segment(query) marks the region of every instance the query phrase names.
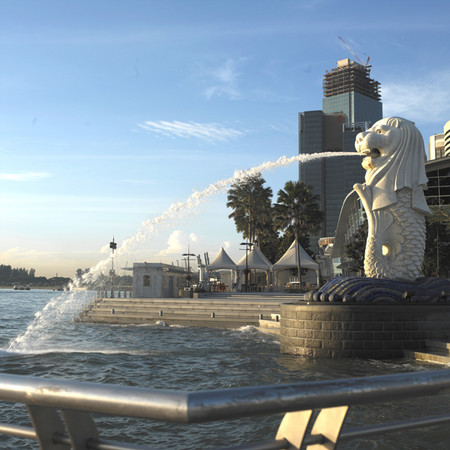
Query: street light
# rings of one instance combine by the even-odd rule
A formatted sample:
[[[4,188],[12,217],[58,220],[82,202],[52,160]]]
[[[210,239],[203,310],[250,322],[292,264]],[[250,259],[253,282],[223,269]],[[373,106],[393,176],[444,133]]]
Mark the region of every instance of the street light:
[[[114,235],[113,238],[112,242],[110,242],[110,248],[112,253],[111,256],[111,260],[112,264],[110,273],[111,279],[111,298],[114,298],[114,290],[113,286],[114,282],[114,252],[117,248],[117,243],[114,242]]]
[[[244,242],[239,245],[244,245],[247,247],[245,248],[246,254],[246,260],[245,279],[245,292],[248,292],[248,283],[249,279],[248,274],[249,276],[248,259],[248,249],[254,245],[253,243],[245,242]]]
[[[188,275],[186,278],[187,283],[186,284],[187,287],[190,287],[191,276],[190,275],[190,257],[194,257],[197,255],[189,253],[189,245],[188,247],[188,253],[181,254],[183,255],[181,256],[185,256],[187,260],[187,266]]]

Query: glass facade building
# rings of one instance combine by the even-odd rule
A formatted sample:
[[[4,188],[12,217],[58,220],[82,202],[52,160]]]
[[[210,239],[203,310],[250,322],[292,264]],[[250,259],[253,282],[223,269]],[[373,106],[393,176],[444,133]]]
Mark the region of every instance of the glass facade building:
[[[357,92],[350,92],[326,98],[323,99],[323,111],[326,113],[343,113],[347,116],[347,121],[351,123],[360,122],[370,122],[374,123],[382,117],[382,106],[381,102],[365,96]]]
[[[323,111],[308,111],[299,113],[299,154],[316,153],[332,151],[339,152],[350,152],[355,151],[354,144],[356,135],[370,127],[373,123],[382,118],[382,103],[380,102],[379,83],[369,78],[370,68],[347,60],[338,61],[338,67],[324,75],[324,88]],[[299,179],[307,184],[313,186],[313,192],[320,197],[321,210],[325,213],[320,236],[334,236],[343,200],[352,189],[355,183],[364,182],[365,171],[361,166],[361,159],[356,157],[325,158],[309,163],[300,163],[299,172]]]

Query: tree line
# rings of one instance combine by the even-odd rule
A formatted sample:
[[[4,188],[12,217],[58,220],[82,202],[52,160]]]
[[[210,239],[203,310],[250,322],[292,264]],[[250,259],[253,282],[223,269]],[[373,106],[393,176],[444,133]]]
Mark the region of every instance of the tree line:
[[[0,264],[0,286],[11,286],[16,285],[38,287],[45,287],[56,288],[67,287],[73,280],[68,277],[61,277],[57,276],[48,278],[43,276],[36,276],[36,270],[33,268],[29,269],[23,268],[14,268],[10,265]],[[81,282],[80,285],[91,289],[99,289],[110,285],[111,276],[101,275],[94,282],[88,283]],[[129,287],[133,284],[131,275],[115,275],[114,282],[114,286],[125,286]],[[81,281],[83,274],[89,272],[89,269],[77,269],[74,278]]]
[[[72,280],[70,278],[54,276],[56,277],[47,278],[42,276],[38,277],[36,275],[36,270],[33,268],[29,269],[23,268],[14,268],[10,265],[0,264],[0,285],[7,286],[11,286],[15,284],[30,285],[38,287],[58,287],[66,285]]]

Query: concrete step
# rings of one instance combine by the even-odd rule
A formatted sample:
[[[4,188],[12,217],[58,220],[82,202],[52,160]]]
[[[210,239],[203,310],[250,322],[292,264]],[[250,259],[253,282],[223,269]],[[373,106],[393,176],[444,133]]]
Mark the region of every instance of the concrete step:
[[[443,364],[450,364],[450,343],[445,341],[441,341],[427,340],[426,345],[427,349],[418,351],[410,350],[404,350],[403,352],[405,357],[417,360],[425,361]]]
[[[437,352],[443,352],[441,353],[446,354],[450,355],[450,343],[445,341],[427,340],[425,341],[427,349],[430,350]]]
[[[92,312],[107,312],[113,309],[116,311],[127,311],[131,310],[144,313],[151,311],[155,311],[172,312],[176,313],[183,312],[188,314],[192,312],[200,311],[204,311],[226,313],[261,313],[266,314],[279,313],[280,309],[279,305],[267,307],[258,307],[254,308],[244,307],[218,307],[215,305],[200,307],[184,306],[162,305],[157,305],[153,307],[132,306],[116,305],[96,305],[88,310]]]
[[[259,331],[263,332],[264,333],[276,335],[280,336],[280,322],[272,319],[268,320],[264,320],[259,320],[259,328],[258,326]]]
[[[246,325],[258,325],[261,316],[266,319],[273,319],[279,316],[281,301],[252,300],[248,298],[242,301],[237,297],[233,299],[195,300],[189,299],[97,299],[79,315],[77,321],[96,323],[121,323],[125,324],[138,323],[155,323],[160,321],[170,324],[177,324],[189,326],[209,326],[227,328]]]
[[[239,305],[257,306],[278,305],[286,302],[281,300],[248,300],[242,301],[238,299],[220,300],[197,300],[199,299],[194,300],[188,299],[184,300],[180,299],[176,300],[172,299],[112,299],[107,298],[103,299],[97,299],[96,303],[120,305],[141,305],[145,306],[160,305],[165,305],[169,304],[174,305],[189,305],[193,306],[216,305],[218,306]]]
[[[81,317],[75,321],[102,324],[128,324],[132,325],[141,324],[155,324],[159,323],[169,325],[193,326],[198,327],[231,328],[236,328],[249,325],[259,326],[259,319],[250,320],[247,318],[228,317],[230,318],[221,317],[217,318],[205,317],[186,317],[188,316],[180,317],[167,316],[159,317],[148,317],[128,315],[120,316],[114,314],[109,316],[100,316],[93,318],[85,317]]]
[[[210,301],[212,302],[204,301],[200,302],[191,300],[181,301],[182,300],[174,301],[169,300],[149,302],[122,300],[105,299],[101,300],[96,300],[94,304],[99,304],[133,306],[151,307],[161,305],[187,306],[196,307],[204,307],[213,305],[219,307],[247,307],[251,308],[258,307],[263,307],[278,306],[284,302],[277,301],[249,302],[241,302],[236,300],[230,301]]]
[[[420,360],[430,362],[445,364],[450,364],[450,356],[432,352],[427,351],[419,352],[421,351],[416,351],[404,350],[403,352],[405,357],[417,360]]]
[[[117,320],[124,319],[133,319],[139,322],[147,320],[165,320],[163,319],[179,320],[181,325],[183,320],[202,320],[212,318],[227,320],[235,320],[241,322],[246,322],[250,324],[258,323],[261,319],[261,317],[256,315],[251,316],[247,315],[229,315],[211,314],[207,313],[203,314],[193,314],[189,315],[183,314],[165,314],[161,315],[157,314],[144,314],[122,313],[117,313],[113,314],[108,314],[80,315],[79,317],[81,321],[86,321],[95,322],[99,320],[108,320],[114,316]]]
[[[95,312],[109,312],[113,309],[118,312],[131,310],[144,313],[148,311],[157,311],[178,312],[201,311],[238,313],[242,312],[270,314],[271,313],[279,313],[281,302],[260,303],[235,302],[222,302],[218,303],[202,302],[202,303],[187,301],[171,301],[146,303],[142,302],[119,301],[110,299],[104,299],[96,301],[86,308],[86,311]]]

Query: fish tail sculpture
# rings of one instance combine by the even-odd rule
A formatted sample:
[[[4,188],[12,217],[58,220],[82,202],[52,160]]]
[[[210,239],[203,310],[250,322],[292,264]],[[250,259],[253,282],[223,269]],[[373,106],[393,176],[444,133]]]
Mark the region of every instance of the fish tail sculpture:
[[[425,246],[425,216],[431,213],[426,203],[423,190],[427,182],[424,163],[426,159],[422,137],[413,122],[397,117],[379,120],[368,130],[356,136],[355,148],[364,157],[362,165],[366,170],[365,183],[353,185],[364,207],[368,221],[368,236],[365,253],[364,269],[366,277],[410,280],[414,280],[420,275]]]

